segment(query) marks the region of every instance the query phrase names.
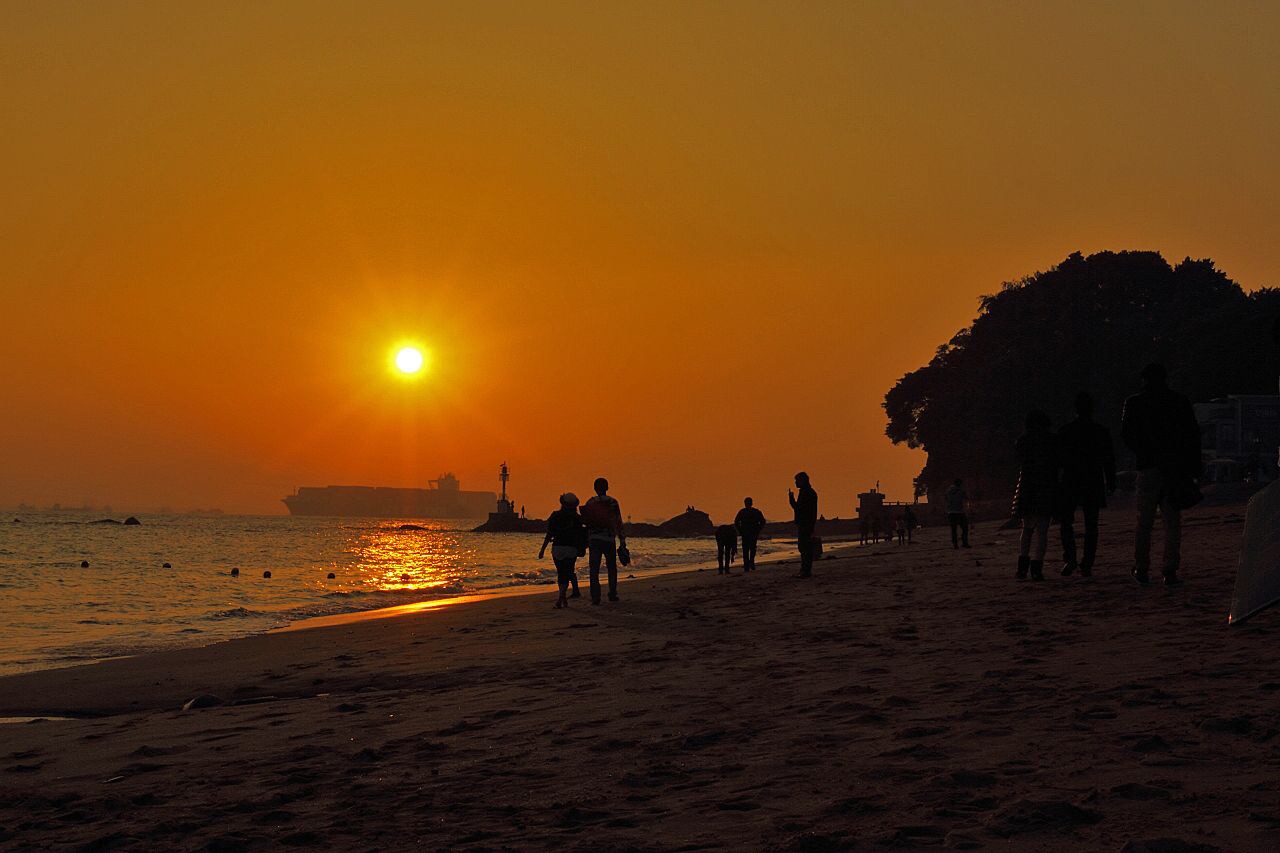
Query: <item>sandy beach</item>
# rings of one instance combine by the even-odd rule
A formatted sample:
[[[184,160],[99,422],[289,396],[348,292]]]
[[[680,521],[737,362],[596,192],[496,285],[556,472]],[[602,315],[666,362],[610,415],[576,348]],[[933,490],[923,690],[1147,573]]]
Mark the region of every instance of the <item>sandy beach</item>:
[[[1128,576],[1132,524],[1125,510],[1105,513],[1096,578],[1017,583],[1012,578],[1017,533],[979,524],[971,551],[954,551],[939,528],[923,532],[914,546],[878,545],[822,560],[812,581],[794,580],[795,562],[725,578],[707,570],[626,582],[617,605],[553,610],[551,592],[295,631],[0,680],[0,717],[77,717],[0,725],[0,846],[6,849],[255,850],[287,845],[333,849],[822,850],[933,847],[1033,850],[1270,850],[1280,843],[1280,666],[1275,659],[1280,613],[1268,611],[1238,629],[1225,625],[1245,507],[1198,508],[1186,518],[1183,587],[1138,587]],[[183,711],[183,703],[205,694],[223,705]]]

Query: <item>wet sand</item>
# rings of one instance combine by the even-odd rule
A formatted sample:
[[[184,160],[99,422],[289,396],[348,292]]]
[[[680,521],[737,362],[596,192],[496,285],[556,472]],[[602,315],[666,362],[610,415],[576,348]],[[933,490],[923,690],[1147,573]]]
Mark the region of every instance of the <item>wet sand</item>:
[[[826,850],[933,847],[1033,850],[1270,850],[1280,844],[1280,609],[1228,630],[1226,620],[1243,521],[1241,506],[1194,510],[1186,520],[1183,587],[1139,587],[1129,579],[1130,514],[1106,513],[1096,578],[1016,583],[1012,578],[1017,533],[979,524],[971,551],[953,551],[940,529],[926,531],[913,546],[877,545],[819,563],[813,580],[794,580],[795,562],[725,578],[708,571],[629,581],[617,605],[553,610],[551,592],[239,640],[212,646],[0,679],[0,717],[85,716],[89,718],[0,725],[0,848],[247,850],[291,845],[335,849]],[[182,703],[205,693],[236,703],[182,712]]]

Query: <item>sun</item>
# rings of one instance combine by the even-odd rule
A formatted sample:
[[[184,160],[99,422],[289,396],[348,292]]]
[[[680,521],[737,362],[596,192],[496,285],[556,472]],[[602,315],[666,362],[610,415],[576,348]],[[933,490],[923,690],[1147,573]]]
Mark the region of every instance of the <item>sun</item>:
[[[396,367],[402,374],[411,375],[419,373],[425,365],[425,358],[423,352],[415,347],[407,346],[399,349],[395,355],[394,362]]]

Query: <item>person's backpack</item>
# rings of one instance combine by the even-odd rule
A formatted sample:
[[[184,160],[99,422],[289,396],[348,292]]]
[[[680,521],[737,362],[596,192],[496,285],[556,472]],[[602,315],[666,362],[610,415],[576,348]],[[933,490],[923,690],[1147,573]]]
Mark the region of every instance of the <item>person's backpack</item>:
[[[613,506],[610,502],[592,500],[583,505],[581,512],[583,520],[587,526],[591,528],[612,530],[616,521]]]

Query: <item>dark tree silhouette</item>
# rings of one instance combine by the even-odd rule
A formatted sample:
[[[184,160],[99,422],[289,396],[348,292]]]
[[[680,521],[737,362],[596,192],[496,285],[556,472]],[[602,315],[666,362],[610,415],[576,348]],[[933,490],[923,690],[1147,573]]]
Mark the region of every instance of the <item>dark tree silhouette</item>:
[[[1056,427],[1069,420],[1076,391],[1090,390],[1097,400],[1097,420],[1117,433],[1123,399],[1137,390],[1139,369],[1149,361],[1162,361],[1169,367],[1170,385],[1197,402],[1226,394],[1274,393],[1277,356],[1270,331],[1280,308],[1280,290],[1264,289],[1248,295],[1209,260],[1186,259],[1172,268],[1159,253],[1128,251],[1070,255],[1056,267],[1004,285],[997,294],[981,297],[977,319],[940,348],[929,364],[906,375],[886,394],[887,434],[891,441],[925,449],[929,456],[918,482],[935,494],[955,477],[965,478],[972,498],[995,498],[1010,494],[1015,477],[1014,443],[1027,411],[1039,408],[1049,413]],[[1132,461],[1121,454],[1121,468]]]

